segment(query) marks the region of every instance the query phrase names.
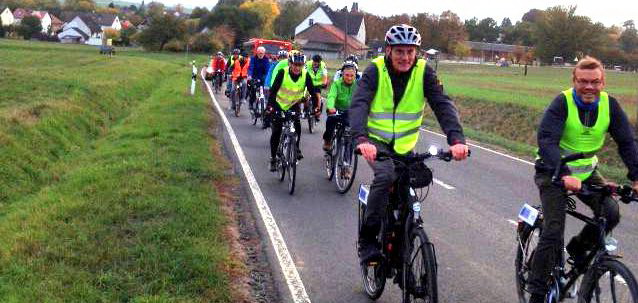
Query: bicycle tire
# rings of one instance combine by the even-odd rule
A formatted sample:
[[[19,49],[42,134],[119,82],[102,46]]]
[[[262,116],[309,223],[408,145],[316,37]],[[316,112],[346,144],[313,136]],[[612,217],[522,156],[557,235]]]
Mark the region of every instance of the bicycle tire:
[[[238,95],[236,95],[235,110],[234,115],[235,113],[235,117],[239,117],[241,105],[241,100],[240,100]]]
[[[335,163],[335,184],[336,184],[338,193],[343,194],[349,191],[354,181],[356,174],[358,158],[355,154],[351,146],[350,147],[351,143],[345,143],[342,137],[342,143],[338,145],[337,155]],[[343,171],[344,167],[348,167],[350,171],[349,178],[342,178],[348,173]],[[344,156],[348,155],[349,153],[350,162],[352,162],[345,166]]]
[[[422,227],[418,226],[413,226],[409,234],[409,244],[405,244],[407,245],[404,256],[408,257],[403,262],[403,286],[402,291],[404,303],[418,302],[437,303],[438,299],[437,273],[436,264],[436,258],[433,246]],[[418,270],[418,274],[415,273],[415,266],[422,267],[422,270]]]
[[[287,150],[287,146],[286,137],[282,138],[280,143],[280,147],[278,150],[278,161],[277,165],[279,176],[279,182],[283,182],[287,168],[286,159]]]
[[[330,182],[334,176],[335,172],[335,154],[334,152],[336,148],[336,140],[335,136],[333,136],[332,143],[332,148],[328,151],[325,152],[324,157],[324,164],[327,177],[327,178]]]
[[[363,289],[367,296],[372,300],[378,299],[382,294],[384,290],[387,276],[386,263],[383,259],[375,265],[371,266],[368,266],[364,264],[360,264],[362,279]],[[358,236],[359,235],[365,213],[365,206],[360,203],[359,204]],[[380,237],[385,234],[385,228],[386,224],[382,223],[379,233]],[[357,252],[358,250],[358,245],[359,241],[357,241]]]
[[[517,293],[520,303],[528,303],[530,295],[526,288],[531,268],[531,262],[532,262],[536,247],[538,243],[542,229],[542,218],[539,218],[533,227],[522,222],[518,224],[524,224],[521,228],[520,226],[517,236],[517,252],[515,260],[515,280],[517,289]]]
[[[289,181],[288,186],[289,194],[292,195],[294,194],[296,179],[296,171],[297,155],[296,140],[292,134],[292,138],[289,140],[288,163],[287,167],[288,169],[288,179]]]
[[[251,111],[252,121],[252,125],[256,125],[258,120],[258,114],[257,116],[258,107],[257,102],[259,101],[256,101],[254,105],[253,103],[253,109]]]
[[[308,110],[308,114],[307,112],[306,117],[308,121],[309,133],[311,134],[313,133],[314,121],[314,116],[312,115],[310,110]]]
[[[638,303],[638,284],[634,276],[627,266],[615,259],[609,258],[605,258],[591,267],[585,274],[583,279],[581,291],[579,291],[579,303],[599,302],[623,302]],[[599,277],[605,279],[610,283],[609,289],[611,293],[608,296],[614,300],[605,300],[606,296],[605,297],[598,282]],[[626,288],[626,295],[619,298],[616,292],[616,287]],[[601,301],[601,294],[603,298]]]

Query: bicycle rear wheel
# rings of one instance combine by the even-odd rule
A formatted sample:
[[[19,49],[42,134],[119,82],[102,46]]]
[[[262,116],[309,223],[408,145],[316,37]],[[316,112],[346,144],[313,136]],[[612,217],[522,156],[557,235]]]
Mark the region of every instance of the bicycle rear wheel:
[[[288,189],[290,195],[294,194],[296,178],[296,170],[297,156],[296,139],[294,139],[294,133],[291,139],[287,141],[289,142],[288,151],[287,161],[288,163],[287,167],[288,173]]]
[[[279,180],[281,183],[284,179],[287,168],[287,164],[288,160],[286,158],[288,151],[288,143],[286,137],[284,137],[280,140],[283,140],[283,142],[280,142],[280,148],[278,149],[277,162],[277,168],[278,172]]]
[[[436,259],[433,245],[429,240],[424,230],[420,226],[416,226],[410,231],[407,246],[405,252],[406,259],[403,263],[403,290],[403,302],[407,303],[414,302],[423,302],[434,303],[438,302],[437,278]]]
[[[356,173],[358,158],[354,153],[354,149],[352,148],[352,144],[345,139],[342,138],[340,144],[338,144],[338,149],[336,153],[335,168],[335,182],[339,193],[342,194],[346,193],[352,186]]]
[[[310,109],[307,112],[306,117],[308,121],[309,133],[311,134],[313,133],[314,123],[314,119],[315,119]]]
[[[533,227],[523,222],[519,222],[517,237],[517,252],[515,262],[515,278],[519,303],[527,303],[529,300],[530,294],[527,290],[527,284],[530,276],[533,257],[536,248],[539,242],[541,233],[542,219],[539,218]]]
[[[333,136],[332,143],[332,148],[328,151],[325,152],[324,157],[324,164],[327,177],[328,180],[332,180],[333,177],[335,173],[335,150],[337,149],[336,144],[336,140],[335,136]]]
[[[235,111],[234,113],[236,117],[239,117],[240,109],[241,105],[241,101],[237,92],[235,95]]]
[[[638,284],[634,276],[631,272],[624,264],[617,260],[611,259],[605,259],[598,263],[588,270],[583,279],[582,287],[580,293],[580,301],[585,303],[594,302],[634,303],[638,303]]]

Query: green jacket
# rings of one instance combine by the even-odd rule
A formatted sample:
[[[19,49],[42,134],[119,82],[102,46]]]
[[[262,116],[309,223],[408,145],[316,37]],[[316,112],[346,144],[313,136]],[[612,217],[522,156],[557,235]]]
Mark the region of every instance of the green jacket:
[[[327,99],[327,108],[330,109],[346,110],[350,107],[352,96],[357,86],[356,80],[349,86],[344,83],[343,78],[340,78],[332,83]]]

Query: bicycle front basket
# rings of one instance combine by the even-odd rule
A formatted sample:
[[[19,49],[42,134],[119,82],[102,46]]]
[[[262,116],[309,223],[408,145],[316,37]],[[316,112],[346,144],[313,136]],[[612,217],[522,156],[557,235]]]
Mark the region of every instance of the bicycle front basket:
[[[414,188],[422,188],[428,186],[432,183],[433,179],[433,175],[431,170],[422,162],[416,162],[410,165],[408,173],[409,173],[410,185]]]

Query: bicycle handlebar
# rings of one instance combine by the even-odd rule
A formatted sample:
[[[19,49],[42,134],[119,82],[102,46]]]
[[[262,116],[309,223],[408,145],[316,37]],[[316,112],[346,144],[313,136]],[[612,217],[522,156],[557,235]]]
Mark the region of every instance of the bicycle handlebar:
[[[451,150],[438,149],[438,151],[434,154],[430,153],[429,151],[424,153],[417,153],[409,154],[405,156],[401,156],[385,152],[377,152],[376,159],[380,160],[391,159],[409,164],[426,160],[430,158],[435,157],[441,160],[448,162],[453,159]],[[354,153],[361,156],[361,151],[357,148]],[[471,154],[471,151],[468,150],[468,158]]]

